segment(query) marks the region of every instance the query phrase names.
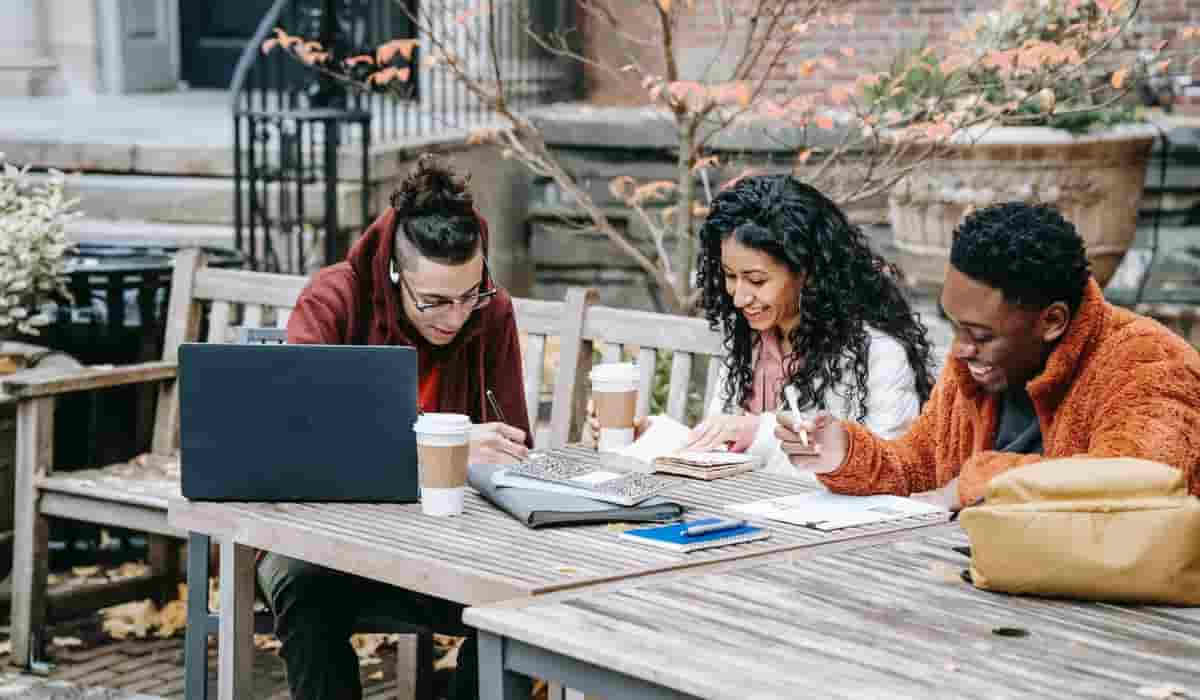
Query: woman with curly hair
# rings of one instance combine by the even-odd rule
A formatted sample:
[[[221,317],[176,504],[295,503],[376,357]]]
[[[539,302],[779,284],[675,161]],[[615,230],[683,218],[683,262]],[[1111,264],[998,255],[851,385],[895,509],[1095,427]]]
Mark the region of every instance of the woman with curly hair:
[[[703,421],[692,432],[690,449],[724,448],[763,456],[770,471],[794,473],[775,436],[774,412],[786,407],[782,388],[795,386],[802,415],[823,411],[860,422],[881,436],[901,435],[929,395],[934,382],[930,344],[925,329],[897,286],[898,270],[872,251],[860,230],[851,225],[839,208],[816,189],[787,174],[745,177],[716,196],[701,230],[697,269],[700,304],[712,327],[724,333],[726,356],[719,387]]]

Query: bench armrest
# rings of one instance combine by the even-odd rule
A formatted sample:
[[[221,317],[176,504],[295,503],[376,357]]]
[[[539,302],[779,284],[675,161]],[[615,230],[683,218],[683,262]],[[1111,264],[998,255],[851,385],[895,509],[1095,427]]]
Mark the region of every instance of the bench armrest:
[[[108,368],[95,368],[28,370],[16,377],[0,381],[0,385],[10,397],[20,400],[125,385],[175,379],[177,374],[177,362],[156,361]]]

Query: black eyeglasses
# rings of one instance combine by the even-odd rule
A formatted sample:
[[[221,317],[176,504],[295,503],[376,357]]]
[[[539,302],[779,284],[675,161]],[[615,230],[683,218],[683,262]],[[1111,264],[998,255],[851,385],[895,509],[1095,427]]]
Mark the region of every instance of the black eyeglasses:
[[[404,288],[412,299],[414,305],[418,312],[422,313],[431,312],[437,313],[449,311],[453,307],[460,305],[468,307],[472,312],[488,305],[492,298],[499,292],[492,281],[486,257],[483,257],[483,278],[478,286],[458,299],[438,298],[428,301],[422,301],[407,281],[403,274],[398,270],[394,258],[390,263],[390,276],[393,283]]]

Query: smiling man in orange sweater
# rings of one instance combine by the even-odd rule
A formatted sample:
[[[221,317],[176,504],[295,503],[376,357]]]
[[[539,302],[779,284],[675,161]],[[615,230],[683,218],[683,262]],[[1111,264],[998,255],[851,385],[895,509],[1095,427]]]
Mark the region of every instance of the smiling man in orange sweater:
[[[974,212],[957,228],[940,302],[955,332],[947,365],[919,417],[902,438],[885,441],[860,426],[820,416],[799,426],[782,416],[776,432],[795,467],[816,474],[832,492],[861,495],[883,493],[915,496],[956,509],[983,497],[988,480],[1007,470],[1046,459],[1083,455],[1098,457],[1128,456],[1157,461],[1186,471],[1191,493],[1200,493],[1200,356],[1190,345],[1157,322],[1107,303],[1089,271],[1084,245],[1074,226],[1050,207],[1008,202]],[[803,428],[819,448],[816,456],[801,440],[798,429]]]

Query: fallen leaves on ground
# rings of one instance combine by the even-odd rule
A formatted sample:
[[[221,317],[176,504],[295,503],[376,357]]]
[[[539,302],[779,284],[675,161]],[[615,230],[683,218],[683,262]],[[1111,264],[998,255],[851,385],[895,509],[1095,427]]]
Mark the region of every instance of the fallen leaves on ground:
[[[434,642],[436,646],[447,648],[446,652],[434,662],[434,671],[457,669],[459,652],[463,643],[466,638],[434,634]]]
[[[121,640],[132,638],[146,638],[152,634],[160,638],[169,638],[183,630],[186,624],[187,610],[187,585],[182,583],[177,588],[177,598],[159,608],[150,598],[101,609],[102,627],[107,634],[114,639]]]
[[[264,651],[277,651],[281,646],[281,642],[272,634],[254,634],[254,645],[256,649]]]

